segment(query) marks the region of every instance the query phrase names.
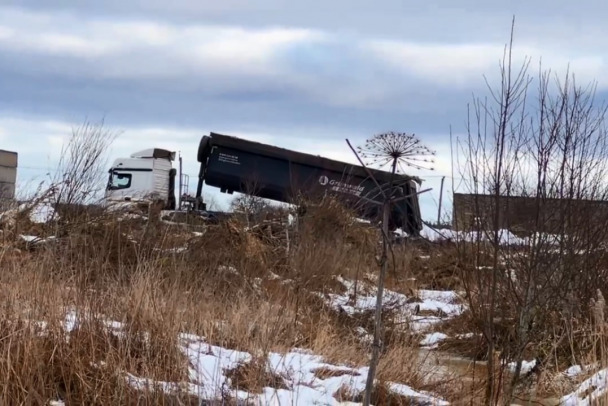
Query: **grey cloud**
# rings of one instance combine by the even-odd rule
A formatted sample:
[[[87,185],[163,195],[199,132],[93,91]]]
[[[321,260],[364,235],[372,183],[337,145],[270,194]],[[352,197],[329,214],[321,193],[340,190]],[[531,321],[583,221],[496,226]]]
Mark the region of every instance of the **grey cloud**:
[[[512,15],[516,15],[518,22],[518,31],[521,36],[553,35],[565,40],[591,32],[597,27],[603,28],[603,20],[608,8],[608,3],[598,0],[586,0],[574,2],[568,0],[508,1],[495,0],[483,2],[472,0],[460,1],[456,4],[449,0],[410,3],[399,0],[384,0],[380,2],[337,0],[330,2],[319,0],[300,2],[281,0],[233,0],[213,1],[179,0],[169,2],[161,0],[136,1],[110,0],[101,1],[83,0],[23,0],[18,4],[36,10],[66,10],[87,16],[98,15],[110,18],[128,18],[145,16],[182,22],[222,24],[233,24],[241,26],[262,26],[273,25],[306,27],[371,36],[431,41],[505,41]],[[15,4],[11,1],[1,1],[0,4]]]
[[[110,121],[126,125],[174,125],[215,129],[219,131],[225,127],[289,133],[298,128],[321,127],[347,133],[367,133],[397,128],[433,133],[446,133],[449,124],[461,124],[468,94],[447,88],[402,77],[383,70],[381,65],[347,48],[308,48],[294,48],[281,55],[287,73],[277,76],[261,77],[254,80],[234,74],[223,77],[207,74],[203,68],[195,74],[172,78],[133,77],[128,79],[100,77],[96,74],[113,61],[83,61],[72,58],[8,53],[0,61],[0,109],[4,111],[20,111],[30,114],[42,114],[74,120],[75,116],[107,116]],[[350,97],[363,97],[357,104],[348,103]]]
[[[455,88],[443,76],[442,81],[411,76],[357,47],[356,41],[363,34],[343,33],[335,26],[336,31],[330,41],[296,43],[281,49],[272,57],[279,73],[249,72],[248,66],[238,66],[226,73],[203,64],[185,70],[171,54],[171,47],[160,48],[168,55],[158,53],[144,44],[123,53],[84,58],[71,55],[57,55],[19,49],[4,50],[0,59],[0,113],[11,114],[15,112],[56,117],[72,122],[85,116],[96,117],[104,115],[114,124],[130,126],[178,126],[221,131],[225,128],[271,133],[300,134],[321,138],[336,134],[366,134],[391,129],[406,130],[437,137],[447,133],[450,124],[456,131],[463,130],[467,104],[471,99],[471,92],[483,92],[485,88],[482,77],[465,87]],[[210,10],[193,2],[181,1],[175,8],[195,13],[204,11],[224,15],[238,6],[245,11],[252,3],[235,1],[212,5]],[[54,2],[54,13],[63,7],[77,9],[83,14],[82,30],[88,19],[97,17],[95,8],[83,8],[86,2]],[[126,19],[117,11],[135,10],[133,2],[109,2],[115,19]],[[397,14],[397,2],[385,2],[381,14],[390,20]],[[425,6],[411,14],[425,16],[446,14],[446,9],[435,10]],[[144,3],[139,21],[165,3]],[[309,13],[321,15],[314,2],[308,8]],[[277,14],[286,13],[283,3],[276,3]],[[29,0],[27,6],[44,9],[44,5]],[[426,67],[443,63],[439,58],[427,62]],[[36,17],[53,26],[52,18]],[[75,22],[75,18],[62,16],[61,21]],[[371,19],[381,11],[369,9]],[[366,7],[348,14],[354,18]],[[404,68],[416,62],[403,59]],[[247,25],[250,19],[243,19],[240,25]],[[300,15],[295,5],[292,14]],[[482,12],[491,13],[492,9],[487,8]]]
[[[105,65],[65,58],[5,53],[9,58],[0,58],[0,113],[7,115],[16,113],[55,118],[78,124],[85,116],[94,118],[105,116],[111,125],[130,127],[144,126],[197,128],[203,131],[237,131],[283,134],[287,137],[331,138],[345,135],[361,137],[380,131],[391,130],[412,131],[445,143],[450,124],[456,132],[463,131],[466,117],[466,105],[471,99],[473,91],[484,93],[484,85],[481,76],[477,86],[460,90],[394,74],[384,68],[378,61],[370,60],[348,48],[330,45],[325,48],[304,45],[289,50],[281,56],[287,73],[276,77],[261,77],[255,80],[234,74],[223,77],[208,75],[203,69],[195,75],[171,78],[99,78],[94,73]],[[353,105],[343,101],[351,97],[364,97],[369,94],[370,99]],[[374,100],[376,90],[380,95]]]
[[[175,86],[183,90],[171,90],[170,86],[158,87],[146,83],[114,80],[95,81],[50,75],[46,76],[33,76],[5,70],[0,64],[0,92],[4,95],[0,101],[0,109],[3,113],[19,111],[32,115],[43,115],[65,119],[72,121],[79,116],[98,117],[105,114],[109,122],[124,125],[176,126],[214,129],[220,132],[224,128],[240,128],[244,130],[281,132],[287,134],[310,127],[325,128],[324,132],[310,133],[311,137],[327,137],[332,130],[347,133],[367,133],[397,128],[403,129],[410,128],[420,132],[438,133],[447,131],[448,124],[462,123],[465,111],[466,95],[446,91],[432,95],[424,95],[424,89],[411,87],[408,91],[404,91],[402,103],[397,103],[391,108],[378,109],[373,107],[363,108],[333,107],[301,99],[298,94],[276,89],[238,92],[210,93],[184,90],[185,86]]]

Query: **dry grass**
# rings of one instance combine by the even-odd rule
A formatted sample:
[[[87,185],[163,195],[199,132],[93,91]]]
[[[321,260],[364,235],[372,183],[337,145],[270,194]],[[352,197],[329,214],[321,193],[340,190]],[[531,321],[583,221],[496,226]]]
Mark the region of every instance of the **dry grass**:
[[[361,340],[361,329],[373,332],[372,311],[351,315],[331,309],[321,297],[328,293],[345,294],[345,287],[337,277],[358,281],[358,295],[365,285],[374,285],[379,247],[377,230],[352,221],[347,212],[332,202],[311,208],[299,223],[297,232],[267,215],[259,223],[246,225],[237,218],[202,227],[135,216],[121,219],[97,209],[66,208],[56,223],[34,224],[22,213],[3,225],[0,248],[0,363],[1,404],[38,404],[61,397],[67,404],[192,404],[193,398],[185,394],[168,395],[152,388],[137,390],[125,380],[125,374],[167,382],[188,382],[188,361],[179,347],[179,333],[202,335],[210,344],[254,354],[254,360],[226,372],[235,388],[258,393],[265,387],[283,388],[284,379],[272,373],[264,361],[270,352],[284,353],[296,347],[308,349],[343,369],[319,369],[314,372],[321,380],[340,376],[349,368],[367,366],[370,345]],[[407,399],[388,392],[388,382],[406,383],[417,389],[436,392],[457,403],[467,391],[469,399],[479,397],[480,375],[469,386],[454,376],[438,381],[428,380],[429,365],[420,356],[420,336],[409,333],[394,318],[399,309],[386,309],[383,353],[377,374],[380,383],[373,394],[380,404],[409,404]],[[394,246],[386,287],[415,299],[418,289],[462,290],[463,276],[475,269],[473,260],[462,255],[454,244],[420,243]],[[561,336],[547,334],[524,355],[532,357],[543,351],[549,361],[542,375],[524,379],[526,384],[535,378],[535,389],[547,395],[572,389],[573,383],[552,379],[574,362],[592,362],[583,356],[593,353],[596,360],[608,355],[597,331],[582,321],[556,350],[553,346]],[[439,345],[439,350],[479,360],[487,353],[478,320],[467,312],[434,328],[450,336]],[[69,334],[61,326],[68,311],[87,316]],[[497,330],[506,346],[511,325],[507,319]],[[18,237],[22,234],[53,238],[45,242],[29,243]],[[345,388],[335,398],[358,399],[362,395]],[[121,334],[108,330],[107,319],[123,323]],[[37,322],[47,323],[43,330]]]
[[[372,311],[351,315],[329,308],[321,296],[327,293],[345,294],[345,287],[337,277],[358,281],[358,295],[375,282],[379,246],[375,229],[353,222],[345,211],[331,202],[310,209],[298,226],[298,234],[266,215],[260,223],[247,225],[236,218],[205,226],[187,225],[136,216],[122,219],[97,209],[70,208],[58,222],[34,225],[23,213],[3,226],[0,250],[0,363],[1,404],[38,404],[61,397],[67,404],[195,404],[189,394],[167,394],[153,387],[136,390],[125,378],[125,374],[166,382],[188,382],[188,362],[178,342],[180,332],[201,335],[210,344],[254,354],[254,360],[226,372],[234,388],[260,394],[264,387],[284,388],[285,380],[271,371],[265,363],[269,352],[285,353],[295,347],[308,349],[343,369],[319,369],[313,372],[320,380],[341,376],[348,368],[368,365],[369,344],[361,340],[361,328],[373,332]],[[454,375],[435,381],[426,376],[433,367],[420,357],[419,337],[404,330],[392,314],[400,309],[386,309],[383,353],[377,374],[379,383],[372,397],[382,405],[411,404],[411,400],[388,391],[388,382],[406,383],[417,389],[436,392],[453,401],[478,398],[482,376],[466,383]],[[462,289],[463,276],[474,269],[472,260],[461,255],[453,244],[419,244],[395,245],[386,287],[415,299],[418,289]],[[552,372],[535,378],[535,389],[547,395],[572,389],[573,382],[558,382],[551,378],[569,365],[563,360],[575,352],[577,361],[592,351],[596,358],[607,357],[591,328],[581,325],[573,329],[572,352],[557,355],[550,337],[536,344],[526,356],[545,351],[548,359],[556,359]],[[485,342],[478,334],[482,327],[469,311],[435,328],[449,336],[438,349],[479,360],[485,355]],[[69,311],[86,316],[80,325],[67,333],[61,324]],[[21,239],[20,234],[56,237],[43,243],[28,243]],[[358,400],[362,395],[345,388],[334,397]],[[106,320],[121,322],[121,334],[107,329]],[[530,388],[523,386],[518,393],[527,393]],[[505,335],[510,329],[508,321],[504,325]],[[43,330],[37,322],[47,323]]]
[[[285,389],[289,389],[282,377],[270,371],[265,358],[259,357],[247,363],[242,363],[235,368],[228,371],[226,375],[231,381],[233,388],[255,394],[262,393],[264,388]]]
[[[0,331],[0,368],[1,382],[0,399],[2,404],[43,404],[50,399],[60,398],[71,404],[102,404],[108,402],[123,404],[134,402],[139,396],[126,382],[125,373],[162,380],[179,382],[187,377],[186,363],[177,346],[176,337],[170,335],[165,326],[154,328],[135,316],[133,322],[126,322],[122,334],[117,334],[108,329],[103,318],[96,314],[95,307],[103,307],[100,302],[87,300],[86,294],[75,294],[73,290],[60,286],[56,279],[43,274],[44,268],[16,269],[21,275],[3,274],[4,287],[11,290],[3,295]],[[68,330],[64,329],[65,312],[74,308],[80,319]],[[159,394],[149,393],[149,399],[156,401]]]
[[[336,276],[359,280],[376,270],[377,231],[352,221],[347,212],[331,202],[310,209],[300,222],[298,233],[287,236],[284,226],[269,221],[247,228],[237,220],[225,221],[199,228],[135,216],[122,219],[94,208],[63,208],[57,221],[46,224],[33,224],[25,214],[19,214],[11,224],[3,223],[3,242],[0,251],[0,372],[0,404],[42,404],[58,397],[69,404],[192,404],[193,398],[185,394],[168,395],[152,388],[137,390],[125,380],[126,374],[166,382],[188,382],[188,361],[179,347],[179,333],[199,334],[212,344],[261,356],[228,372],[234,386],[257,393],[266,386],[282,388],[282,378],[269,372],[262,360],[270,352],[284,352],[296,347],[309,349],[331,363],[353,367],[366,366],[368,350],[355,331],[358,326],[372,326],[368,318],[346,316],[328,308],[318,294],[344,292],[344,286],[336,280]],[[416,344],[388,329],[387,347],[378,372],[381,381],[419,384],[415,360]],[[69,331],[63,329],[66,313],[81,315],[80,323]],[[45,242],[26,243],[18,235],[54,236]],[[407,276],[391,277],[394,289],[407,289]],[[122,323],[120,332],[108,328],[107,319]],[[376,397],[391,397],[378,388]],[[329,371],[318,370],[319,376],[328,377]],[[395,258],[410,257],[405,251]]]

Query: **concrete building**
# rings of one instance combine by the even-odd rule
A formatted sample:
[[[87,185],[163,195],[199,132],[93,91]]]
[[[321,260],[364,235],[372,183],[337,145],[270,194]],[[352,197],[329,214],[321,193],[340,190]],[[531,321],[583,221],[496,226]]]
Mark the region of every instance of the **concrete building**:
[[[18,153],[4,150],[0,150],[0,200],[11,200],[15,198],[15,188],[17,175],[18,159]]]

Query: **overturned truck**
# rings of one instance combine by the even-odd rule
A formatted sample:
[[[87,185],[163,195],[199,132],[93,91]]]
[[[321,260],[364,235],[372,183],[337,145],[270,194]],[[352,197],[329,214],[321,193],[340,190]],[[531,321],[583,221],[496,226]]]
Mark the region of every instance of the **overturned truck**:
[[[198,150],[198,161],[200,165],[199,177],[195,200],[195,209],[205,210],[205,204],[202,197],[203,184],[219,188],[224,193],[237,192],[282,202],[295,203],[299,201],[299,196],[313,197],[331,194],[340,197],[343,202],[355,209],[363,219],[377,219],[381,208],[382,192],[378,186],[388,188],[391,174],[387,172],[350,164],[338,161],[212,132],[201,139]],[[393,179],[397,202],[393,207],[389,218],[391,230],[400,228],[410,235],[417,236],[422,228],[422,223],[418,199],[418,187],[422,183],[419,178],[398,174]],[[370,177],[370,172],[376,180]]]

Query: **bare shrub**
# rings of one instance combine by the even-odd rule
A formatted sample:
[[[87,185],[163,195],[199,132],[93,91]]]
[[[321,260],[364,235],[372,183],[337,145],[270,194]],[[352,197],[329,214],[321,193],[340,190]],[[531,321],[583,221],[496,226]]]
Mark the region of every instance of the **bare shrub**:
[[[581,304],[588,303],[597,288],[606,289],[605,242],[608,236],[601,201],[608,197],[608,186],[605,181],[608,170],[608,143],[605,123],[606,105],[595,105],[595,86],[580,87],[568,71],[563,79],[552,82],[550,72],[540,69],[536,79],[528,74],[529,60],[517,71],[512,65],[513,31],[510,44],[506,47],[500,70],[501,80],[496,89],[490,89],[490,100],[475,99],[469,121],[468,134],[462,142],[463,161],[460,166],[466,190],[473,196],[469,214],[476,221],[463,231],[476,231],[475,241],[458,241],[459,256],[471,259],[475,269],[460,272],[471,312],[485,340],[488,372],[485,404],[498,404],[503,394],[505,404],[509,404],[521,379],[522,362],[530,357],[537,360],[540,368],[547,367],[556,360],[580,357],[579,350],[569,345],[580,341],[576,325],[588,316]],[[526,238],[517,242],[505,241],[503,229],[511,230]],[[504,368],[508,362],[515,362],[515,371],[508,379]],[[536,90],[532,90],[533,79],[537,84]]]
[[[81,126],[74,128],[67,142],[62,147],[60,158],[55,176],[53,177],[52,182],[56,189],[53,203],[69,206],[88,204],[99,201],[100,194],[105,188],[107,177],[107,151],[117,136],[115,132],[106,128],[103,121],[96,123],[85,121]]]

